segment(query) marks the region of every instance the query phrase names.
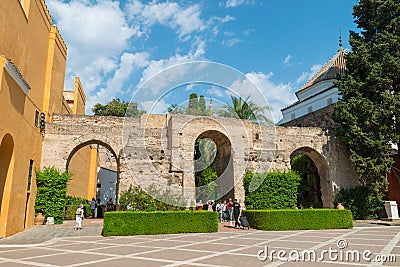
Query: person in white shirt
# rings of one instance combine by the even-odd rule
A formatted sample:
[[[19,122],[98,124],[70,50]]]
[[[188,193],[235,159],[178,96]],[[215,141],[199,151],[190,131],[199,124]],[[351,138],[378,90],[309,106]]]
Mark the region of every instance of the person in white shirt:
[[[83,204],[80,204],[76,211],[76,223],[75,230],[81,230],[82,228],[82,220],[84,217],[84,213]]]
[[[216,206],[216,210],[218,213],[220,222],[222,223],[224,222],[223,215],[223,209],[224,205],[221,200],[220,200],[218,204]]]

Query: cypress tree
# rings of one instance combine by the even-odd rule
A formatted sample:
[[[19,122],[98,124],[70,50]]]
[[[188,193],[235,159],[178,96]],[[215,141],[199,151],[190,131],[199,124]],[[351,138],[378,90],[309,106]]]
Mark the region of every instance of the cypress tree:
[[[189,100],[187,112],[188,115],[197,115],[199,105],[198,98],[197,94],[195,93],[191,93],[189,97]]]
[[[198,115],[203,115],[203,116],[207,115],[207,109],[205,100],[204,95],[200,95],[199,102],[199,111]]]
[[[350,44],[353,50],[348,53],[346,60],[347,72],[337,80],[336,84],[343,98],[336,103],[333,119],[342,126],[337,129],[336,133],[350,149],[351,160],[355,165],[361,184],[375,191],[377,198],[383,198],[387,188],[387,180],[386,176],[393,164],[393,159],[389,156],[393,146],[398,151],[400,139],[400,23],[399,15],[400,9],[400,0],[360,0],[358,4],[354,6],[353,16],[360,32],[350,31]]]

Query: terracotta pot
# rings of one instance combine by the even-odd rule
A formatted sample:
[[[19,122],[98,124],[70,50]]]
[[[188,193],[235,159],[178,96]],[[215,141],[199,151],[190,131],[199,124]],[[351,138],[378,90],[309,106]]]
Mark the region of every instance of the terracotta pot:
[[[44,223],[44,217],[42,213],[38,213],[38,214],[35,218],[35,225],[43,225]]]
[[[341,203],[337,203],[337,207],[335,207],[339,210],[344,210],[344,207]]]

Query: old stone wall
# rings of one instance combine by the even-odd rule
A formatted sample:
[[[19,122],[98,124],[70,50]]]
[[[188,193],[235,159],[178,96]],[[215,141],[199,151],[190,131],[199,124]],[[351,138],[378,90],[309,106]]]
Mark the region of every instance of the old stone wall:
[[[226,187],[232,186],[235,197],[242,201],[244,200],[243,176],[246,170],[260,172],[272,170],[290,170],[290,156],[297,151],[307,154],[315,163],[321,177],[321,186],[323,205],[332,208],[334,191],[342,187],[351,187],[357,184],[357,177],[348,159],[348,155],[343,146],[333,135],[332,131],[311,127],[287,127],[261,126],[252,122],[228,118],[200,117],[199,116],[169,115],[145,115],[138,119],[128,119],[111,117],[55,115],[52,123],[47,124],[44,141],[42,166],[55,166],[62,170],[66,168],[69,157],[85,144],[97,143],[110,150],[116,156],[118,168],[118,187],[120,192],[128,189],[130,185],[139,185],[144,188],[155,185],[161,189],[171,188],[175,192],[182,193],[189,201],[195,197],[194,180],[194,147],[197,137],[206,137],[213,140],[224,154],[226,159],[225,170],[219,178]]]

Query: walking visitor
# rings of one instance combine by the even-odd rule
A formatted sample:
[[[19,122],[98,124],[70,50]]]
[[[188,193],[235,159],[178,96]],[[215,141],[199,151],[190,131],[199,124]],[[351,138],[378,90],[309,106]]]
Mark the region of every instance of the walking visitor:
[[[84,213],[83,204],[80,204],[76,211],[76,223],[75,230],[81,230],[82,228],[82,220],[84,217]]]

